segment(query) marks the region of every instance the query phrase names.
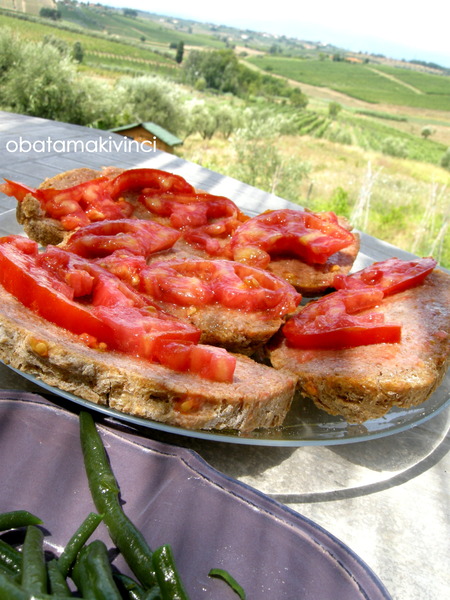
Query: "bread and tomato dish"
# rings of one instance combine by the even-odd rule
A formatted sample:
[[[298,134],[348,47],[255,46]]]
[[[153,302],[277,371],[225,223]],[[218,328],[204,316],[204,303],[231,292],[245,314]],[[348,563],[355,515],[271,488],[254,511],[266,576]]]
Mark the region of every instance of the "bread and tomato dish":
[[[403,261],[394,258],[356,273],[350,272],[359,250],[359,236],[345,219],[331,212],[317,213],[301,208],[269,211],[250,218],[232,200],[195,189],[181,176],[159,170],[106,168],[100,171],[82,168],[57,175],[34,188],[6,179],[0,191],[17,199],[17,218],[26,235],[0,237],[0,358],[7,364],[64,391],[126,413],[189,429],[231,429],[243,433],[282,425],[296,392],[310,398],[318,407],[353,424],[380,417],[394,406],[409,407],[425,401],[442,381],[450,361],[450,275],[439,268],[432,258]]]

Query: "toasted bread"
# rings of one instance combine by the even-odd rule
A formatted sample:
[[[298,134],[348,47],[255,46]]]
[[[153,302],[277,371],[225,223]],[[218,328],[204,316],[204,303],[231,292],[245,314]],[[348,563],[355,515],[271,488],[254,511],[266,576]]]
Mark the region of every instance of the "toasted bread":
[[[43,319],[26,308],[0,286],[0,357],[3,362],[37,378],[50,385],[95,403],[107,406],[122,412],[189,429],[232,429],[246,432],[258,428],[274,427],[280,425],[290,407],[295,388],[295,377],[260,364],[247,357],[238,355],[233,383],[212,382],[194,374],[177,372],[160,365],[112,351],[104,352],[87,347],[73,334]]]
[[[342,415],[348,422],[358,423],[383,416],[394,406],[405,408],[416,406],[425,401],[440,384],[449,366],[450,354],[450,275],[436,268],[421,285],[385,298],[379,307],[369,312],[383,312],[388,321],[402,324],[402,338],[400,343],[383,343],[336,350],[308,350],[289,347],[285,339],[279,340],[268,351],[271,363],[276,368],[288,369],[298,377],[298,388],[303,395],[312,399],[317,406],[333,415]]]

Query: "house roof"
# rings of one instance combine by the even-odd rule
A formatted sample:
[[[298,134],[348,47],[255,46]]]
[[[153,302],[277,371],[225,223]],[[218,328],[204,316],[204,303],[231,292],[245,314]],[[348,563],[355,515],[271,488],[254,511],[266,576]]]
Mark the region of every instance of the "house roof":
[[[179,145],[183,143],[183,141],[173,134],[167,130],[160,126],[152,122],[140,122],[136,123],[133,123],[123,126],[111,129],[111,131],[115,133],[132,129],[139,126],[144,128],[151,134],[155,136],[169,146],[175,146]]]

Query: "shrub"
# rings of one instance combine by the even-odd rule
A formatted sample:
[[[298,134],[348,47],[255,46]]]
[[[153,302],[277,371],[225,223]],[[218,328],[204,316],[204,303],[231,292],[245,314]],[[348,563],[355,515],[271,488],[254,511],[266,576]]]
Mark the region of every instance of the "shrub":
[[[142,76],[134,78],[130,77],[120,79],[115,89],[123,96],[127,98],[128,110],[134,120],[139,122],[152,121],[176,134],[183,130],[185,123],[186,115],[178,88],[169,82],[158,76]]]
[[[398,138],[392,137],[388,137],[383,140],[381,149],[382,153],[391,156],[401,158],[406,158],[408,155],[408,151],[406,143],[402,140]]]
[[[444,168],[448,170],[450,170],[450,148],[448,148],[442,157],[440,161],[440,165]]]

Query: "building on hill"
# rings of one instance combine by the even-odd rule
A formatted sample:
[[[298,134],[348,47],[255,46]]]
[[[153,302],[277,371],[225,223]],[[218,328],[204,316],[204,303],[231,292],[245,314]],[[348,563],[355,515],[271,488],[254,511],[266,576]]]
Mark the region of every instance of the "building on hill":
[[[113,132],[125,136],[140,142],[147,142],[158,149],[166,152],[173,153],[176,146],[183,145],[183,141],[162,127],[152,122],[142,122],[140,123],[134,123],[116,128],[110,130]]]

